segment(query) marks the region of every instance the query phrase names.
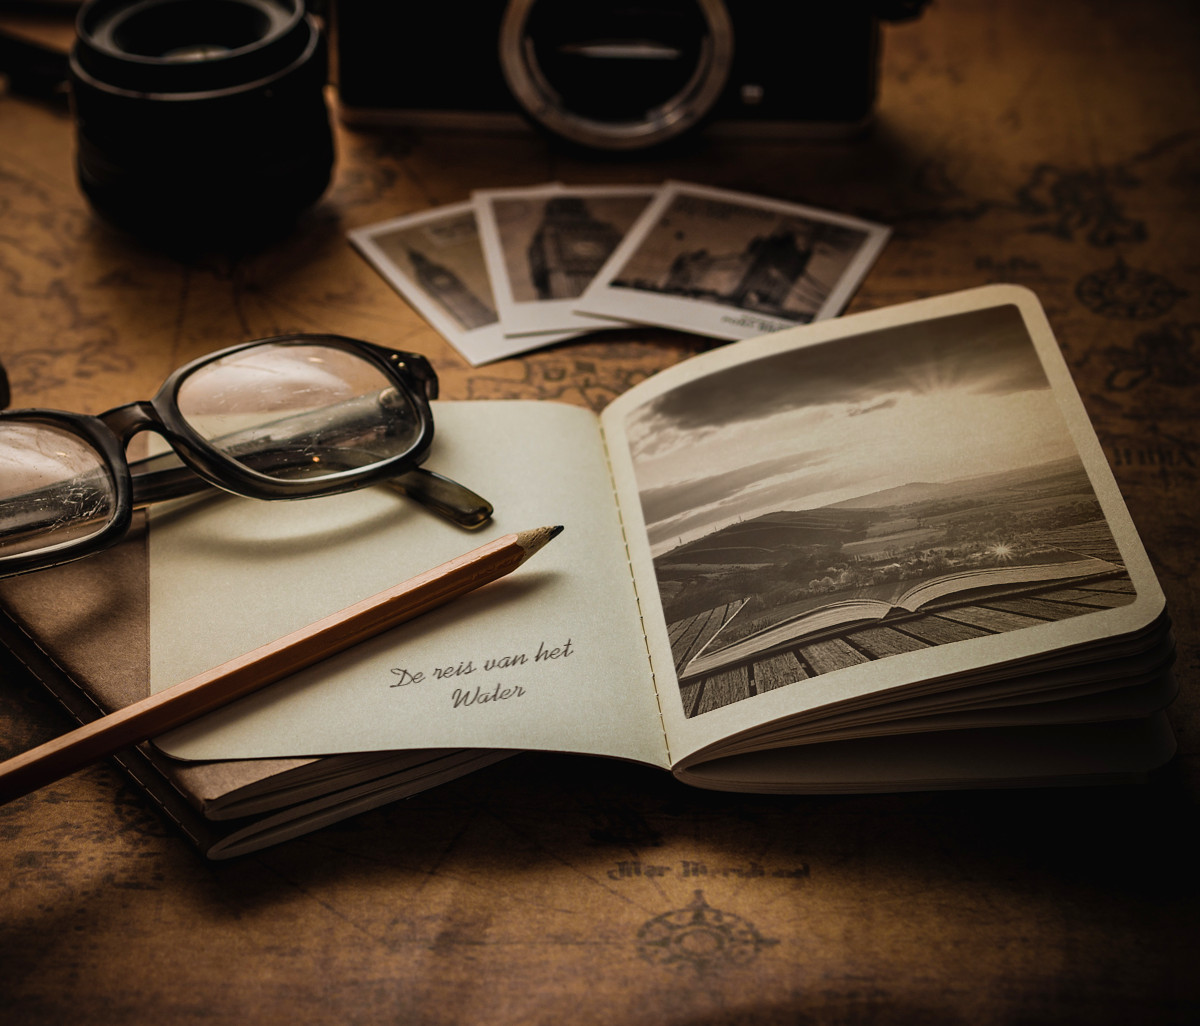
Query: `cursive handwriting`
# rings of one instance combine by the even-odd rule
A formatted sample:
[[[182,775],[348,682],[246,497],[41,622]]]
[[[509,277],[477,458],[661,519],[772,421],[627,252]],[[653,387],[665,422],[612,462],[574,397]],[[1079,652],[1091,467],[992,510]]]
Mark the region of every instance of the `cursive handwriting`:
[[[568,658],[575,653],[572,639],[568,638],[563,644],[550,645],[544,640],[539,641],[535,652],[523,650],[498,656],[492,656],[477,663],[473,658],[448,663],[425,670],[415,670],[405,667],[394,667],[389,670],[395,679],[389,686],[394,688],[420,684],[430,680],[452,680],[477,673],[511,669],[526,665],[547,663]],[[470,690],[455,689],[454,695],[471,695]],[[465,700],[461,702],[456,700],[456,707],[460,704],[474,704]],[[476,692],[484,693],[477,687]]]
[[[425,677],[424,673],[418,672],[412,672],[404,668],[391,668],[391,673],[399,679],[389,685],[391,687],[402,687],[421,683]]]
[[[457,688],[453,691],[452,698],[453,708],[496,702],[522,697],[526,694],[526,690],[518,684],[506,687],[498,682],[491,691],[486,691],[481,687],[476,687],[473,692]]]
[[[720,321],[736,327],[745,327],[764,332],[771,332],[794,326],[794,322],[757,316],[748,313],[744,313],[739,316],[721,315]]]

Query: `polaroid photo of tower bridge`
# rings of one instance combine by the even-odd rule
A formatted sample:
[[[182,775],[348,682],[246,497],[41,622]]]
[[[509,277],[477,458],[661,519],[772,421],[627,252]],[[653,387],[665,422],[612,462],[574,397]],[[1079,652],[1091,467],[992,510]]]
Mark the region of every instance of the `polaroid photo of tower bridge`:
[[[774,199],[679,182],[664,185],[575,305],[581,313],[684,330],[728,340],[750,337],[833,316],[842,311],[891,234],[885,226],[858,218]]]

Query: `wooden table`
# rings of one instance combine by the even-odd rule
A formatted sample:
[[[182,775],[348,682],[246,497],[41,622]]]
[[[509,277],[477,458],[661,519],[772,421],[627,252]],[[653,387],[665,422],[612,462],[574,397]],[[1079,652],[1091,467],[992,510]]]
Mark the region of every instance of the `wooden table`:
[[[540,138],[338,131],[339,163],[330,192],[287,241],[256,254],[178,261],[123,239],[95,221],[73,182],[71,122],[62,108],[0,94],[0,353],[12,379],[13,403],[94,411],[150,393],[173,366],[222,345],[294,329],[353,334],[429,354],[450,397],[552,397],[599,408],[634,382],[712,343],[685,334],[645,330],[594,336],[474,370],[364,263],[344,238],[352,227],[466,198],[472,189],[542,183],[648,182],[672,177],[771,195],[886,221],[896,233],[851,304],[851,312],[995,281],[1023,283],[1038,292],[1168,596],[1179,639],[1178,757],[1145,786],[1016,792],[779,799],[696,793],[642,768],[563,756],[524,756],[444,788],[230,864],[202,862],[115,770],[102,765],[0,810],[0,1015],[9,1023],[920,1023],[1185,1023],[1200,1014],[1195,846],[1200,726],[1196,520],[1200,434],[1194,414],[1200,374],[1200,46],[1200,11],[1181,2],[941,0],[920,19],[887,31],[878,124],[868,137],[847,144],[705,143],[678,154],[634,161],[598,161],[559,150]],[[32,684],[8,679],[0,687],[0,750],[7,755],[61,732],[66,721]],[[666,965],[652,939],[683,924],[699,925],[693,957]]]

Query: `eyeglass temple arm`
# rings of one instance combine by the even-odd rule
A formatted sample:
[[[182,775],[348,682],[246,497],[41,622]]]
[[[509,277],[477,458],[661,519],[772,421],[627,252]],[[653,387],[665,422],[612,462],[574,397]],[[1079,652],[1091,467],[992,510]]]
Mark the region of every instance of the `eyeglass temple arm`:
[[[386,480],[385,484],[445,518],[465,528],[472,529],[481,527],[491,519],[494,509],[490,502],[454,480],[422,467],[417,467]]]
[[[471,529],[480,527],[489,521],[494,511],[492,504],[476,493],[449,478],[421,467],[417,467],[387,479],[383,483],[460,526]],[[214,488],[169,453],[130,462],[134,505],[140,505],[193,495]]]

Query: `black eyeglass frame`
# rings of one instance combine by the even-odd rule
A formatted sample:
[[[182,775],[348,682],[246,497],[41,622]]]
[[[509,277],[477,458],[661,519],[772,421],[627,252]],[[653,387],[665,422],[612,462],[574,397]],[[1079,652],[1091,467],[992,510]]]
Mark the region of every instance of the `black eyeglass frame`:
[[[251,498],[270,500],[297,499],[338,494],[384,482],[466,528],[477,528],[488,521],[493,511],[491,504],[465,487],[420,466],[427,457],[435,432],[429,401],[438,398],[438,379],[426,357],[339,335],[298,333],[258,339],[218,350],[187,363],[171,373],[151,399],[122,404],[96,416],[42,408],[0,410],[0,424],[8,420],[49,424],[83,439],[103,458],[114,493],[114,511],[108,523],[96,533],[31,553],[0,556],[0,578],[70,562],[113,545],[129,531],[135,506],[193,494],[211,486]],[[317,478],[280,479],[258,472],[221,452],[188,424],[176,404],[180,386],[194,372],[232,354],[267,345],[324,346],[355,354],[374,366],[408,398],[420,421],[417,439],[405,452],[366,466],[339,471]],[[130,462],[125,448],[131,439],[142,431],[152,431],[169,442],[171,453]]]

